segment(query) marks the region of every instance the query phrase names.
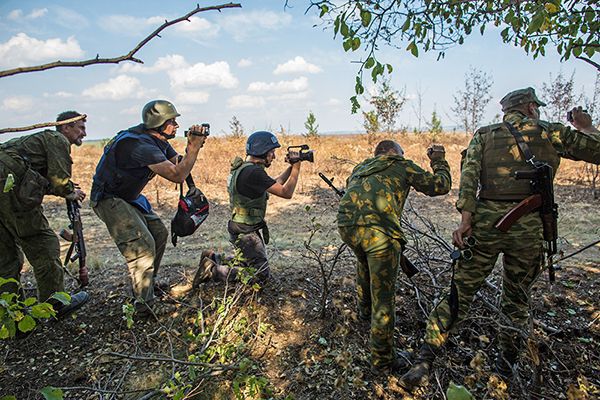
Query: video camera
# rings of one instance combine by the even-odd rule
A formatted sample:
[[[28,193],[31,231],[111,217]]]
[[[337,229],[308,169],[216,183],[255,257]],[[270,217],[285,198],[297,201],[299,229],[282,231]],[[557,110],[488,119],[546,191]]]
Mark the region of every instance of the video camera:
[[[300,161],[305,161],[314,162],[314,151],[309,149],[309,147],[306,143],[301,145],[293,146],[289,146],[287,149],[288,153],[287,155],[289,162],[294,163]],[[298,149],[298,155],[293,157],[289,154],[296,149]]]
[[[199,136],[203,136],[208,137],[210,134],[210,124],[208,123],[203,123],[202,122],[201,127],[205,128],[203,133],[195,131],[188,130],[184,131],[184,137],[188,137],[190,135]]]

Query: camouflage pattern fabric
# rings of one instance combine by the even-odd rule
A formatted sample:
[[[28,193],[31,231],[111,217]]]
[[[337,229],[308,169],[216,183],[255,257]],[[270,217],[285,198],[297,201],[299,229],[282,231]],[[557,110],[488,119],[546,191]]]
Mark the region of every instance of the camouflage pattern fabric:
[[[346,193],[340,201],[337,217],[338,226],[368,226],[381,231],[389,236],[398,240],[404,241],[404,236],[400,227],[400,219],[406,198],[411,187],[422,193],[433,196],[447,193],[451,186],[451,179],[449,165],[445,159],[431,161],[432,174],[424,170],[413,162],[401,156],[391,155],[385,155],[367,159],[355,167],[347,181]]]
[[[518,203],[486,200],[478,203],[476,211],[473,216],[472,235],[476,240],[475,246],[471,247],[473,258],[469,260],[460,260],[455,267],[454,283],[458,291],[458,319],[452,322],[448,295],[443,299],[430,314],[426,329],[425,342],[435,347],[441,347],[448,338],[448,328],[453,328],[467,315],[473,298],[491,272],[500,253],[503,253],[503,282],[501,302],[501,310],[516,327],[526,331],[529,307],[529,290],[541,272],[543,257],[541,220],[537,213],[531,213],[518,220],[507,233],[498,232],[493,226],[497,220]],[[513,331],[502,331],[499,337],[500,346],[507,351],[514,351],[519,347],[520,337]],[[509,325],[504,321],[500,320],[503,325]]]
[[[19,282],[25,254],[32,267],[36,280],[39,301],[45,301],[56,291],[64,291],[64,275],[60,258],[60,246],[57,236],[50,228],[41,206],[25,212],[12,191],[5,193],[0,189],[0,276],[4,278],[14,278]],[[50,184],[49,193],[64,197],[73,192],[74,187],[70,179],[72,160],[70,156],[70,144],[64,135],[56,131],[47,130],[33,134],[12,139],[0,145],[0,151],[10,155],[26,155],[32,168],[48,179]],[[17,178],[15,173],[0,163],[0,188],[4,187],[7,178],[10,173]],[[18,289],[17,285],[3,285],[1,290],[16,293]]]
[[[153,287],[165,249],[168,237],[168,230],[156,214],[144,214],[135,207],[120,198],[105,198],[96,203],[91,203],[93,209],[96,214],[106,225],[110,234],[119,250],[126,260],[132,282],[133,292],[136,300],[150,304],[154,301]]]
[[[411,187],[430,196],[445,194],[451,189],[451,178],[448,163],[444,160],[436,160],[431,162],[433,174],[424,170],[411,161],[397,155],[383,155],[368,159],[357,165],[348,179],[346,193],[340,201],[338,212],[338,228],[343,241],[348,244],[357,256],[357,297],[359,313],[363,317],[371,316],[371,326],[370,341],[372,366],[385,367],[389,366],[394,357],[393,335],[395,323],[395,288],[399,259],[405,239],[400,227],[400,220],[407,195]]]
[[[369,341],[371,353],[371,362],[373,366],[382,368],[390,365],[394,356],[395,299],[395,289],[398,266],[398,262],[402,249],[399,241],[388,236],[379,230],[368,227],[338,227],[341,238],[353,251],[357,257],[356,274],[357,299],[359,315],[363,318],[370,318],[371,328]]]
[[[458,290],[458,302],[459,306],[458,321],[451,321],[448,296],[431,313],[427,324],[425,342],[439,348],[447,341],[448,328],[455,326],[467,314],[474,295],[491,272],[499,254],[503,252],[503,266],[502,311],[517,328],[525,329],[528,320],[530,288],[542,271],[543,250],[542,223],[538,213],[534,212],[521,218],[505,234],[494,228],[496,222],[518,203],[516,202],[479,199],[477,194],[481,175],[487,172],[482,170],[483,156],[486,152],[484,135],[494,134],[489,126],[476,131],[463,158],[459,196],[456,206],[461,211],[473,212],[472,233],[477,242],[472,249],[474,255],[471,260],[458,262],[454,282]],[[529,119],[519,111],[509,111],[503,118],[522,132],[527,142],[527,135],[537,134],[549,141],[556,154],[561,157],[600,163],[600,135],[583,133],[560,124]],[[521,337],[515,331],[506,329],[499,333],[499,344],[503,351],[514,353],[522,344]],[[515,161],[526,165],[516,147],[516,141],[514,147],[508,145],[505,151],[512,154]],[[510,178],[494,182],[499,191],[503,191],[502,185],[511,186]]]

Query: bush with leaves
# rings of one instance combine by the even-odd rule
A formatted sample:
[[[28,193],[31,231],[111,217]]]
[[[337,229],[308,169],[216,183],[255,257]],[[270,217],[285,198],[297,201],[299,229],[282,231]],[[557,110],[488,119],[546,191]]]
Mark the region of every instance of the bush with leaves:
[[[303,136],[308,138],[315,137],[319,137],[318,129],[319,125],[316,122],[316,118],[313,112],[311,111],[310,110],[306,120],[304,124],[305,129],[307,130],[305,134]]]
[[[5,339],[14,338],[17,332],[27,333],[35,329],[39,322],[56,316],[56,312],[51,304],[44,302],[40,302],[34,297],[29,297],[22,300],[17,293],[3,292],[0,295],[0,339]],[[57,292],[50,297],[64,304],[69,304],[71,299],[67,293],[61,292]],[[0,277],[0,290],[4,284],[19,284],[14,278],[5,279]]]

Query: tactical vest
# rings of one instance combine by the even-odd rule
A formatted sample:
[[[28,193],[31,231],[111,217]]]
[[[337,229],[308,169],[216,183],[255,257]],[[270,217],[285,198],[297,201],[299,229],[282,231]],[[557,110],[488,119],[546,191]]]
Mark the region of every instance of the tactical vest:
[[[232,222],[241,223],[248,225],[256,225],[264,221],[266,211],[268,195],[266,191],[263,195],[255,199],[252,199],[241,194],[237,190],[237,180],[241,172],[249,166],[258,165],[264,168],[263,164],[256,164],[249,162],[245,162],[240,158],[236,156],[231,165],[231,173],[228,179],[228,190],[230,201],[230,205],[232,213]]]
[[[481,169],[479,199],[519,201],[531,194],[531,186],[529,180],[524,179],[518,180],[514,178],[514,172],[534,169],[525,160],[514,137],[503,123],[488,126],[479,130],[483,143],[483,153]],[[548,132],[543,127],[543,121],[525,120],[520,123],[512,123],[522,135],[537,160],[546,162],[552,167],[555,174],[560,162],[560,157],[547,137]]]
[[[150,170],[144,177],[135,176],[127,170],[117,167],[116,152],[117,144],[124,139],[131,139],[142,142],[152,140],[152,137],[145,133],[127,130],[119,132],[105,147],[103,154],[97,166],[93,181],[91,193],[91,200],[97,202],[106,197],[118,197],[128,201],[132,201],[136,200],[146,185],[156,174]]]

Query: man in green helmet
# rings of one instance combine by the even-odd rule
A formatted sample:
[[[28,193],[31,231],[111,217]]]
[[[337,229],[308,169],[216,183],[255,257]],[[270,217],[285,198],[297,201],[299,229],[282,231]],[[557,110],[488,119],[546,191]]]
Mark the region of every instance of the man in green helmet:
[[[386,139],[376,146],[374,156],[365,160],[356,166],[348,179],[345,193],[340,201],[337,218],[338,228],[342,239],[353,251],[357,258],[356,279],[358,311],[359,318],[370,322],[370,339],[371,361],[374,372],[381,373],[396,372],[409,365],[408,353],[396,353],[394,344],[396,279],[399,263],[406,240],[400,225],[404,204],[411,188],[430,196],[444,195],[451,189],[450,167],[445,159],[445,151],[442,145],[432,145],[427,152],[433,173],[428,172],[404,157],[404,153],[399,143]]]
[[[269,194],[288,199],[292,198],[298,179],[301,163],[294,152],[286,156],[286,161],[291,164],[282,174],[275,178],[270,177],[266,172],[276,158],[275,150],[281,146],[274,134],[264,131],[257,131],[248,137],[246,145],[246,160],[236,156],[231,165],[231,173],[228,179],[228,188],[232,217],[228,224],[228,231],[230,235],[230,240],[240,252],[245,266],[253,269],[255,274],[259,281],[266,281],[270,276],[270,270],[265,247],[269,240],[269,233],[265,218],[267,203]],[[220,264],[220,258],[211,251],[203,251],[200,266],[193,283],[194,287],[207,280],[212,279],[217,281],[236,280],[238,269]]]
[[[0,145],[0,278],[13,279],[19,283],[24,261],[23,252],[31,264],[36,279],[39,301],[46,301],[53,293],[64,291],[63,268],[60,258],[60,245],[56,235],[49,226],[41,205],[43,194],[51,194],[73,200],[82,201],[86,195],[71,181],[72,171],[71,145],[80,146],[86,134],[85,118],[73,122],[57,126],[57,130],[47,130],[10,140]],[[27,179],[33,180],[31,171],[41,177],[45,186],[37,204],[26,204],[23,200],[23,187],[28,184]],[[71,304],[67,306],[51,301],[61,316],[82,306],[90,297],[85,291],[72,295]],[[0,287],[0,292],[19,293],[19,284],[14,282],[5,284]],[[67,111],[58,115],[57,122],[83,116],[75,111]]]
[[[121,254],[125,257],[131,278],[136,310],[141,314],[150,314],[152,304],[155,300],[155,280],[166,245],[168,236],[167,228],[153,210],[145,196],[141,193],[149,181],[157,175],[175,183],[182,183],[191,171],[208,134],[205,127],[194,125],[190,128],[185,155],[180,156],[167,141],[175,137],[178,126],[176,118],[180,116],[172,103],[164,100],[155,100],[146,104],[141,112],[143,123],[118,133],[106,146],[96,169],[91,192],[91,205],[95,213],[106,225]]]
[[[401,379],[401,385],[410,390],[427,383],[433,361],[446,341],[451,330],[467,315],[473,298],[491,272],[500,253],[503,253],[503,281],[501,310],[505,317],[498,338],[500,350],[496,358],[496,370],[503,378],[510,378],[528,330],[529,304],[530,289],[540,274],[543,263],[543,232],[542,221],[537,210],[521,217],[504,233],[493,226],[522,200],[532,194],[529,180],[515,180],[515,172],[531,169],[524,153],[529,152],[538,161],[547,163],[555,174],[561,157],[600,164],[600,133],[593,126],[590,116],[577,107],[570,112],[573,129],[562,124],[540,120],[539,106],[546,106],[536,95],[533,88],[525,88],[508,93],[500,102],[504,113],[503,122],[480,128],[474,135],[463,156],[459,196],[456,206],[461,213],[461,223],[453,233],[453,243],[460,248],[465,247],[465,237],[475,238],[472,248],[472,259],[457,261],[452,289],[430,314],[423,343],[412,367]],[[519,136],[529,150],[523,151]]]

